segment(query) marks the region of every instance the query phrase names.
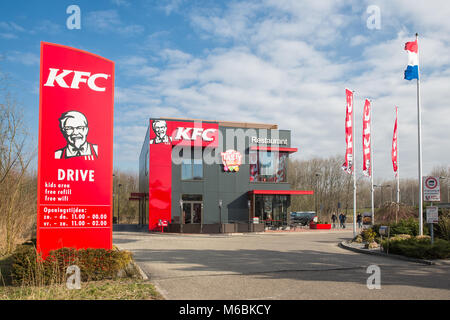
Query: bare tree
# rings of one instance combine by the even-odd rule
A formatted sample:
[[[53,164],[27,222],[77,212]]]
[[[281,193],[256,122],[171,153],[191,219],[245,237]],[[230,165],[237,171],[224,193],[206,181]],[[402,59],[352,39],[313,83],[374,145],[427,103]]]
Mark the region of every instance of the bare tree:
[[[34,156],[33,154],[25,151],[25,143],[28,136],[25,126],[23,122],[23,118],[16,101],[8,90],[6,85],[2,82],[0,89],[0,204],[0,252],[9,253],[13,251],[17,242],[21,240],[24,233],[32,224],[36,217],[36,194],[32,184],[30,182],[35,180],[32,175],[28,175],[28,168]]]
[[[114,170],[113,189],[113,198],[114,220],[117,221],[117,217],[121,218],[120,219],[120,223],[123,224],[123,223],[132,224],[138,223],[139,213],[138,201],[133,201],[129,200],[131,193],[138,192],[138,176],[136,173],[126,172],[117,169]]]

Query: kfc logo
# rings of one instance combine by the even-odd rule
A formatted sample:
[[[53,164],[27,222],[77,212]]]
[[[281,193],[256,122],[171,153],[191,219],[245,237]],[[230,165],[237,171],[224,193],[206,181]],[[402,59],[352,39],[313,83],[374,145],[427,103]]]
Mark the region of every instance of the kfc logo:
[[[189,128],[179,127],[175,136],[174,140],[191,140],[195,141],[199,137],[201,137],[203,141],[212,141],[214,140],[214,136],[213,136],[216,131],[216,129],[211,128],[207,129],[201,128]]]
[[[108,79],[111,75],[100,73],[91,75],[91,73],[82,71],[66,70],[62,70],[58,75],[59,69],[49,68],[50,72],[47,80],[44,86],[53,87],[55,86],[55,81],[58,86],[64,88],[79,89],[80,83],[85,83],[91,90],[100,92],[104,92],[106,89],[102,87],[97,86],[96,81],[99,78]],[[65,77],[73,73],[73,78],[70,86],[65,82]]]
[[[60,129],[67,143],[65,147],[55,151],[55,159],[68,159],[68,158],[84,156],[86,160],[90,160],[97,159],[98,155],[98,145],[87,142],[87,137],[89,130],[87,118],[83,113],[76,111],[70,111],[62,114],[59,120]]]
[[[159,143],[169,144],[172,142],[172,138],[169,136],[167,136],[167,124],[165,120],[155,120],[152,125],[153,132],[157,135],[156,136],[155,138],[150,140],[150,144],[161,144]]]

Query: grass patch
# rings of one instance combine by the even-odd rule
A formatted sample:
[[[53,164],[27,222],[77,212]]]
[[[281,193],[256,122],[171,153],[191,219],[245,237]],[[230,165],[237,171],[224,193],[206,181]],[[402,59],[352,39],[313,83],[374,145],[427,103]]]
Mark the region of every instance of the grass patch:
[[[68,248],[63,248],[52,252],[46,260],[42,261],[36,253],[35,247],[31,242],[18,247],[13,254],[0,257],[0,300],[143,300],[162,300],[163,298],[151,283],[142,279],[130,253],[116,248],[112,250],[94,249],[76,250]],[[81,289],[68,289],[66,270],[68,265],[77,264],[80,270]]]
[[[151,283],[142,280],[130,279],[123,279],[119,280],[109,280],[86,282],[81,282],[81,289],[67,289],[66,285],[55,285],[39,287],[33,286],[26,286],[16,287],[10,286],[0,287],[0,300],[162,300],[162,297]]]

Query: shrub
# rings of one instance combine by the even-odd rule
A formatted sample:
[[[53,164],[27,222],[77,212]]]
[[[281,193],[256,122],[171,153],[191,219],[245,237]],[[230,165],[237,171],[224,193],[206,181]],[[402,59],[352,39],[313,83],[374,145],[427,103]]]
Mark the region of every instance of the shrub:
[[[357,235],[352,241],[352,242],[361,243],[363,242],[363,239],[361,235]]]
[[[366,229],[364,229],[361,233],[361,234],[363,241],[370,243],[374,242],[375,238],[377,234],[370,228]]]
[[[405,234],[412,235],[410,236],[415,236],[419,235],[420,231],[419,230],[419,223],[416,219],[410,218],[406,220],[401,220],[397,223],[391,224],[390,227],[390,235]],[[428,234],[428,229],[424,223],[424,234]]]
[[[394,238],[389,241],[383,240],[383,247],[384,251],[387,251],[387,247],[389,247],[389,252],[415,258],[426,259],[443,259],[450,258],[450,242],[445,240],[439,239],[435,239],[434,243],[432,246],[429,238],[425,237],[414,237],[409,238]]]
[[[53,284],[60,284],[65,282],[67,277],[66,272],[68,266],[73,265],[77,265],[80,269],[81,281],[92,281],[117,278],[120,271],[126,269],[133,259],[131,253],[126,251],[99,249],[85,249],[63,248],[49,252],[48,256],[44,261],[39,257],[34,246],[26,245],[28,246],[22,246],[13,254],[12,277],[14,285],[32,285],[39,286]]]
[[[438,223],[434,225],[434,229],[435,235],[438,238],[444,239],[445,240],[450,241],[450,216],[447,212],[447,214],[443,214],[439,217],[439,221]]]
[[[379,229],[381,225],[375,224],[377,225],[373,225],[371,228],[379,237]]]
[[[45,282],[44,278],[44,274],[42,266],[42,263],[38,260],[36,252],[35,247],[30,245],[23,245],[18,248],[13,254],[11,275],[13,282],[13,284],[18,285],[22,284],[25,285],[31,285],[40,283]]]
[[[406,234],[412,236],[416,236],[420,234],[419,227],[419,223],[417,219],[411,218],[405,220],[401,220],[397,223],[393,223],[389,224],[390,230],[390,236],[395,236],[401,234]],[[423,225],[423,232],[425,235],[429,235],[429,230],[428,226],[425,222]],[[379,229],[381,225],[375,225],[371,228],[377,233],[375,234],[379,235]]]
[[[412,238],[412,236],[408,234],[399,234],[395,235],[396,236],[390,238],[391,242],[392,241],[404,240]]]
[[[426,240],[431,241],[431,237],[428,235],[419,235],[414,238],[419,239],[428,239]]]

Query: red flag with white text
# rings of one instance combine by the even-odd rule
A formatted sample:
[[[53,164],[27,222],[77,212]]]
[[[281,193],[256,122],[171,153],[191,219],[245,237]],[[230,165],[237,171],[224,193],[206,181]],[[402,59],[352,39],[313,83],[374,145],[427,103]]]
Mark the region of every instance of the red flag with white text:
[[[346,111],[345,128],[346,150],[345,161],[341,168],[349,174],[353,171],[353,114],[353,91],[346,89]]]
[[[392,146],[392,159],[393,167],[395,175],[399,174],[398,173],[398,169],[397,156],[398,156],[397,149],[397,132],[398,126],[397,122],[398,114],[398,109],[396,106],[396,117],[395,121],[393,137]]]
[[[365,102],[363,116],[363,154],[363,175],[370,177],[371,175],[371,107],[370,100],[366,99]]]

